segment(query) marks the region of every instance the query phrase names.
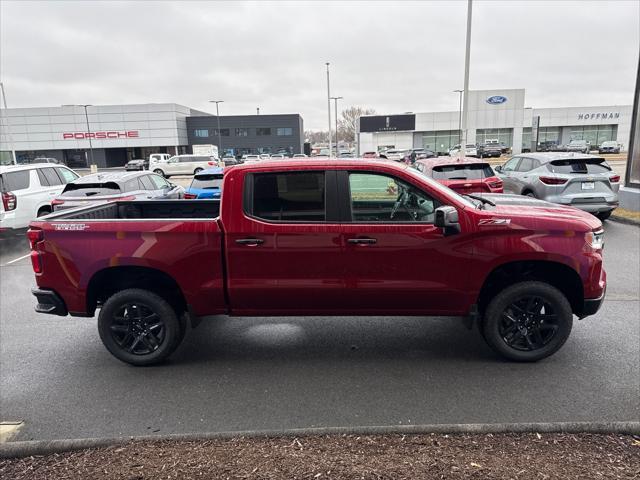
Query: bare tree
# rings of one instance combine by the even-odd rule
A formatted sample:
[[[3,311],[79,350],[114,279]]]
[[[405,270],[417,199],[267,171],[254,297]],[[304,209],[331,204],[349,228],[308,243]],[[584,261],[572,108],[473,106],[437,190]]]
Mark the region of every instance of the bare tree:
[[[305,141],[309,142],[313,145],[319,143],[326,143],[328,135],[327,131],[313,131],[309,130],[304,132],[305,137]]]
[[[357,122],[358,118],[364,115],[370,115],[375,114],[375,110],[362,108],[362,107],[353,106],[346,109],[341,112],[341,117],[338,122],[338,131],[339,139],[350,142],[356,141],[356,134]]]

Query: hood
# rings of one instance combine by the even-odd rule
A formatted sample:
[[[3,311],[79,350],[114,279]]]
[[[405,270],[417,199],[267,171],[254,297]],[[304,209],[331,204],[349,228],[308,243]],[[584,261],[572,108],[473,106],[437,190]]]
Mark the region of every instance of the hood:
[[[584,224],[587,230],[597,229],[602,227],[602,223],[598,218],[591,214],[573,207],[548,202],[530,197],[518,195],[498,194],[483,194],[482,197],[494,203],[495,207],[489,206],[486,212],[500,215],[518,217],[548,217],[556,219],[562,219],[572,223],[578,220]]]

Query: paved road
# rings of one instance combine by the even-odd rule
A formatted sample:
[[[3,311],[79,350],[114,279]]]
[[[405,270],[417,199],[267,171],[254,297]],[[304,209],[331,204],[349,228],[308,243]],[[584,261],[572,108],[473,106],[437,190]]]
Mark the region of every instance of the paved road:
[[[217,318],[188,333],[185,342],[168,365],[146,368],[129,367],[112,358],[100,344],[94,320],[35,315],[29,289],[33,281],[28,259],[0,268],[1,294],[0,343],[0,420],[25,420],[25,425],[13,440],[69,438],[306,427],[488,422],[618,421],[640,420],[640,228],[607,222],[606,266],[609,274],[608,299],[598,315],[577,323],[567,344],[557,355],[536,364],[517,364],[501,361],[485,346],[477,332],[467,332],[458,320],[425,318]],[[2,253],[0,266],[11,259]]]

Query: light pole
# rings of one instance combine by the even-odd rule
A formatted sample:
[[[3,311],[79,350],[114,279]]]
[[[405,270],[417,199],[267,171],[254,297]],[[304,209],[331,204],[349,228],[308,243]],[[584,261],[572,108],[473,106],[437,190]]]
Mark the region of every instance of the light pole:
[[[64,107],[66,106],[70,106],[77,107],[75,106],[83,107],[85,115],[87,130],[87,135],[89,142],[90,157],[91,161],[91,165],[94,165],[94,159],[90,128],[87,109],[88,106],[93,106],[90,104],[69,104],[65,105],[61,105]]]
[[[258,115],[260,115],[260,108],[258,107],[256,108],[257,114]]]
[[[465,157],[466,155],[466,147],[468,132],[468,100],[469,78],[470,49],[471,37],[472,13],[472,0],[468,0],[467,21],[466,39],[465,62],[464,91],[463,108],[463,113],[464,137],[461,141],[460,158]]]
[[[459,93],[459,129],[458,127],[459,133],[459,142],[461,142],[462,138],[462,99],[464,90],[455,90],[452,92],[456,92]]]
[[[337,97],[330,97],[330,99],[334,100],[335,104],[335,138],[336,154],[336,158],[338,155],[338,101],[339,99],[343,99],[343,97],[339,96]]]
[[[327,82],[328,109],[328,138],[329,158],[331,158],[332,150],[331,122],[331,108],[330,83],[329,62],[326,62]]]
[[[224,157],[221,135],[220,119],[219,112],[219,103],[224,103],[224,101],[220,100],[212,100],[208,101],[211,103],[215,103],[216,107],[217,124],[218,136],[218,149],[219,151],[218,154],[219,159],[221,154]]]

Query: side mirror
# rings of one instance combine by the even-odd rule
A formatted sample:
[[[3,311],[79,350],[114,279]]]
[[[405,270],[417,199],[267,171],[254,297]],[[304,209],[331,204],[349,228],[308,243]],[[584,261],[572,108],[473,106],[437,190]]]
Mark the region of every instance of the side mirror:
[[[497,172],[502,172],[502,166],[500,165],[497,166],[493,169]]]
[[[440,206],[435,211],[435,226],[443,229],[445,237],[446,236],[461,232],[459,221],[458,211],[453,206]]]

